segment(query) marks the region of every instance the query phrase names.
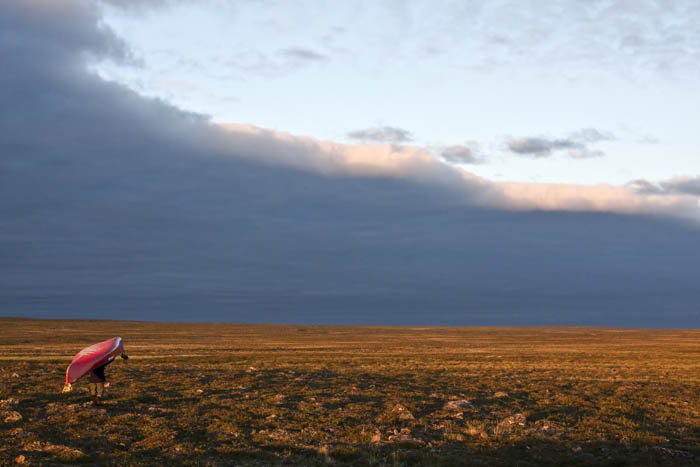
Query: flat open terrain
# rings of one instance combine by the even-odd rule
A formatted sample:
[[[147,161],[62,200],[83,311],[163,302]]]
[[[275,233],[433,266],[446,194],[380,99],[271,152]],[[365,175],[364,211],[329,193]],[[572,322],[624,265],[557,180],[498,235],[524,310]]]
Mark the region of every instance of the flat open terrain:
[[[504,465],[698,465],[700,461],[700,331],[633,330],[567,327],[547,328],[427,328],[288,326],[0,319],[0,465],[24,460],[25,464],[74,463],[204,465]],[[115,361],[106,371],[110,384],[103,407],[88,405],[87,381],[79,381],[71,393],[61,394],[65,370],[73,355],[85,346],[120,334],[132,359]]]

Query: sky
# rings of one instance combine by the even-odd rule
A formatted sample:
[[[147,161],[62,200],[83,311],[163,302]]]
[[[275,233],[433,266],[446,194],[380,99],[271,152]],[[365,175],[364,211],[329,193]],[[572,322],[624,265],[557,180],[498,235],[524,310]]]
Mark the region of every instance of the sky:
[[[700,146],[694,129],[699,105],[700,6],[695,2],[446,2],[439,7],[427,2],[236,2],[9,0],[0,5],[0,316],[331,324],[472,325],[598,325],[632,327],[698,327],[700,255]]]
[[[109,8],[104,21],[126,41],[140,65],[127,67],[107,63],[96,67],[100,74],[141,92],[208,115],[216,122],[237,122],[332,141],[380,141],[417,144],[440,154],[445,148],[462,147],[471,157],[446,158],[449,162],[463,164],[468,171],[492,179],[528,182],[625,184],[640,177],[654,182],[700,173],[696,126],[700,87],[700,7],[697,2],[611,1],[553,1],[495,1],[442,2],[439,9],[431,1],[275,2],[182,2],[157,10]],[[387,127],[401,131],[383,138],[362,131]]]

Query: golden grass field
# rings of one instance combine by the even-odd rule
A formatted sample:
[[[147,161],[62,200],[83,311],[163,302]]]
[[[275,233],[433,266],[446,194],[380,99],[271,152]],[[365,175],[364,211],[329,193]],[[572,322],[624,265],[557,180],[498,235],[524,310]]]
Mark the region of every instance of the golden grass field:
[[[573,327],[529,328],[451,328],[181,324],[108,321],[30,320],[4,318],[0,322],[0,465],[77,463],[127,465],[424,465],[428,466],[469,465],[700,465],[700,331],[638,330]],[[106,371],[110,383],[103,406],[88,404],[87,381],[79,381],[71,393],[61,394],[66,365],[81,348],[119,334],[131,359],[115,361]]]

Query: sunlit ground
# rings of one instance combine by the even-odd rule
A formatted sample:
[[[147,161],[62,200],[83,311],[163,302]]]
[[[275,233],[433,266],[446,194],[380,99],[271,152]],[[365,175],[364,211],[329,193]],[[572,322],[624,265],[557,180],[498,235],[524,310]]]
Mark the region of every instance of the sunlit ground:
[[[584,328],[454,328],[337,327],[63,321],[0,319],[0,464],[74,463],[204,465],[500,465],[697,465],[700,461],[700,331],[655,331]],[[110,383],[103,406],[90,406],[85,381],[79,381],[71,393],[60,394],[66,366],[80,348],[116,335],[122,336],[131,359],[112,363],[106,371]]]

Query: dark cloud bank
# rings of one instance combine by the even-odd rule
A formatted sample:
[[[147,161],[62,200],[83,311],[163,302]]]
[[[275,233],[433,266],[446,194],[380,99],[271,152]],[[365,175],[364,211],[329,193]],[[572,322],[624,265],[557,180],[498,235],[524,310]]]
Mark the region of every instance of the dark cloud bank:
[[[100,28],[98,12],[85,2],[1,2],[0,7],[0,199],[0,314],[7,316],[105,318],[199,321],[460,325],[583,324],[632,326],[699,327],[697,278],[700,272],[700,253],[697,230],[664,220],[635,216],[557,212],[510,212],[466,207],[447,190],[390,177],[324,176],[225,155],[219,132],[200,118],[101,80],[85,71],[85,57],[98,56],[128,61],[129,51],[107,30]]]

